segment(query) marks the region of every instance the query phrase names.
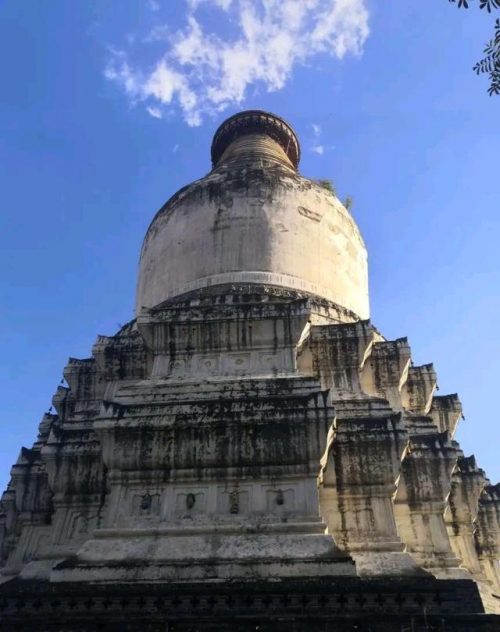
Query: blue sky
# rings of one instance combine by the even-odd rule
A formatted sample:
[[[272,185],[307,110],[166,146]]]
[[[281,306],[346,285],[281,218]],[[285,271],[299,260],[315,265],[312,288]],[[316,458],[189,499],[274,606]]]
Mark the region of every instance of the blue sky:
[[[360,226],[369,251],[372,321],[389,338],[408,336],[416,364],[435,362],[441,394],[459,392],[466,414],[457,436],[466,455],[473,453],[494,482],[500,479],[497,405],[498,378],[493,363],[500,353],[500,240],[498,154],[500,98],[486,96],[487,78],[477,78],[471,70],[493,28],[492,19],[477,10],[461,11],[445,0],[269,0],[266,17],[261,0],[23,0],[4,0],[0,5],[0,140],[1,239],[0,362],[1,403],[0,484],[2,488],[21,445],[32,445],[42,413],[48,409],[68,357],[87,357],[97,334],[112,334],[132,317],[138,256],[143,235],[155,212],[179,187],[209,171],[209,146],[214,129],[224,118],[243,108],[260,108],[276,112],[296,127],[304,151],[300,170],[307,176],[333,179],[341,197],[354,197],[353,215]]]

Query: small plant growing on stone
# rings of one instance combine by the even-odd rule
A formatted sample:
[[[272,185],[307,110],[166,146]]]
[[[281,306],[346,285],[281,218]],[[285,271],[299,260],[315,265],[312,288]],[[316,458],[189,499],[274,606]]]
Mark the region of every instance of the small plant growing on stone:
[[[331,180],[327,179],[319,179],[315,181],[318,185],[328,190],[329,191],[334,195],[336,195],[336,189],[334,184]]]

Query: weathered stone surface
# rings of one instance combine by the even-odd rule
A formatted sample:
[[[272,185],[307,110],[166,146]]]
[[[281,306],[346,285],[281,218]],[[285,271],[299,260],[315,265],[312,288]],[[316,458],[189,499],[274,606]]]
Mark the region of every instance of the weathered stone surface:
[[[407,377],[402,393],[403,405],[405,409],[417,414],[426,415],[430,412],[433,398],[433,394],[437,386],[437,378],[432,364],[420,366],[409,366]]]
[[[307,346],[310,351],[311,359],[308,367],[304,361],[299,362],[299,367],[303,370],[309,370],[319,377],[323,388],[329,389],[335,399],[352,398],[357,394],[361,395],[360,372],[377,334],[369,321],[360,321],[360,322],[331,326],[331,324],[313,326],[310,330],[307,341]]]
[[[498,588],[484,572],[478,555],[476,534],[478,530],[476,522],[479,509],[479,500],[489,482],[484,473],[477,465],[474,456],[459,458],[452,475],[451,489],[445,514],[446,523],[451,545],[457,557],[461,559],[463,567],[471,573],[478,585],[484,602],[491,610],[495,610],[495,599],[493,595],[498,592]],[[494,553],[493,557],[497,560],[498,554]]]
[[[286,155],[285,149],[298,141],[290,129],[290,144],[284,146],[262,133],[268,125],[268,115],[257,114],[262,127],[247,120],[251,124],[240,137],[236,137],[218,159],[211,173],[180,191],[160,209],[147,232],[141,252],[136,311],[138,316],[144,307],[151,308],[171,297],[200,288],[227,283],[262,283],[308,292],[328,299],[364,318],[369,316],[366,250],[358,229],[350,214],[331,192],[297,173],[295,166]],[[225,136],[227,123],[217,133],[217,137]]]
[[[444,520],[444,513],[451,484],[451,474],[461,453],[458,444],[449,438],[447,433],[439,433],[429,417],[407,416],[407,426],[410,438],[408,448],[402,463],[401,477],[394,500],[394,509],[399,532],[409,551],[421,566],[438,576],[453,577],[468,577],[467,573],[459,569],[460,560],[453,554]]]
[[[339,552],[320,517],[317,480],[334,412],[328,394],[314,378],[297,375],[295,353],[312,311],[308,301],[255,301],[226,305],[216,300],[200,306],[165,305],[142,315],[138,326],[152,360],[151,376],[146,380],[120,380],[109,385],[98,417],[94,421],[107,474],[107,495],[101,511],[101,522],[93,537],[79,550],[75,564],[63,564],[52,572],[53,581],[93,579],[146,579],[227,578],[252,575],[281,576],[306,572],[320,574],[354,574],[354,566],[347,556]]]
[[[456,393],[451,395],[433,396],[431,407],[429,413],[440,432],[447,431],[452,439],[454,437],[458,423],[463,418],[462,405]]]
[[[400,462],[408,441],[408,436],[399,414],[395,414],[385,406],[383,401],[366,399],[339,403],[331,442],[320,489],[321,507],[330,530],[341,547],[353,555],[359,575],[387,575],[398,576],[423,574],[408,554],[404,552],[404,546],[398,535],[394,518],[392,501],[400,471]]]
[[[486,593],[487,599],[483,601],[488,611],[500,613],[500,570],[499,566],[500,550],[500,484],[495,485],[486,485],[483,490],[479,499],[479,507],[475,524],[476,528],[474,532],[478,556],[481,567],[489,585],[483,586],[482,595]]]
[[[393,409],[398,411],[403,409],[402,391],[406,383],[411,362],[411,351],[406,337],[392,341],[379,340],[373,343],[369,357],[363,365],[361,380],[363,391],[368,394],[386,399]]]

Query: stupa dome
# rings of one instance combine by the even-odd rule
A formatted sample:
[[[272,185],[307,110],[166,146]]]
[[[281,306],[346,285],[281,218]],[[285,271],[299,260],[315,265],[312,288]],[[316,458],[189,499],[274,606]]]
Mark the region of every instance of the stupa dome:
[[[207,176],[181,189],[156,214],[146,234],[141,252],[136,307],[137,315],[144,308],[151,308],[168,300],[201,288],[245,284],[271,286],[312,294],[328,300],[364,319],[369,317],[367,255],[361,235],[349,212],[329,189],[299,174],[300,146],[293,129],[279,117],[262,111],[245,111],[229,118],[215,132],[211,150],[213,169]]]

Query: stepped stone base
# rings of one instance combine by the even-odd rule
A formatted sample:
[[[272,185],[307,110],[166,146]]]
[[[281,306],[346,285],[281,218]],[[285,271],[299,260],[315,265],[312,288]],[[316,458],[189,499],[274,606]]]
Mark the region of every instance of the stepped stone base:
[[[335,557],[329,556],[322,560],[315,558],[293,558],[289,556],[281,558],[271,556],[268,558],[240,560],[234,559],[216,559],[201,561],[181,561],[173,562],[159,561],[147,564],[138,560],[124,560],[120,562],[82,562],[76,559],[67,560],[54,567],[50,575],[51,582],[97,582],[101,583],[142,582],[190,582],[197,581],[230,582],[260,579],[264,581],[275,581],[274,578],[295,578],[301,576],[355,576],[354,562],[349,557],[341,556]]]

